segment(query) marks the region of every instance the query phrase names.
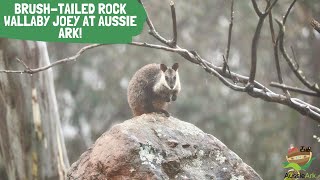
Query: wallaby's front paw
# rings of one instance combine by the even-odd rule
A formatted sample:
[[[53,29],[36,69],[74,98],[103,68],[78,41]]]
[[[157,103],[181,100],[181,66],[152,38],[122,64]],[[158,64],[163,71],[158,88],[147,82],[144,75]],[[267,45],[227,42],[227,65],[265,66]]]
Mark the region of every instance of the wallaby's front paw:
[[[161,114],[162,112],[166,117],[170,117],[170,113],[168,111],[164,110],[160,110]]]
[[[174,94],[173,96],[172,94],[172,101],[176,101],[177,97],[178,96]]]

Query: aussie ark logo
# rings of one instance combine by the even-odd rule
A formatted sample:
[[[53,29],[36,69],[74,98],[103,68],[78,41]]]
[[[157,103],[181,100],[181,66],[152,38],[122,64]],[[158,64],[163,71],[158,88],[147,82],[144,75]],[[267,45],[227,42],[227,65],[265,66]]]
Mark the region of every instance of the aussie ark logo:
[[[284,180],[291,180],[301,178],[311,179],[320,178],[320,172],[316,173],[308,173],[307,170],[315,159],[316,159],[316,157],[312,157],[312,150],[310,146],[300,146],[300,148],[291,145],[289,149],[288,148],[288,153],[286,157],[287,162],[283,162],[283,168],[288,169],[284,177]]]

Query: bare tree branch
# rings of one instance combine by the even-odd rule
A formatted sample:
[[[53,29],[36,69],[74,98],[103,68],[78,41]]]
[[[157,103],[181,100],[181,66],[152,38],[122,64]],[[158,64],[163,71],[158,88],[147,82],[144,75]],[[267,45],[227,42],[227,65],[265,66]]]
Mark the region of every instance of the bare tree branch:
[[[296,76],[305,86],[311,90],[316,91],[314,92],[320,93],[320,91],[319,87],[317,83],[313,83],[309,82],[303,74],[303,71],[299,70],[299,65],[296,60],[295,57],[293,49],[292,50],[294,57],[295,64],[293,61],[287,53],[285,48],[284,45],[285,24],[286,20],[290,13],[292,8],[294,5],[296,1],[297,0],[293,0],[288,9],[283,19],[282,23],[278,20],[276,20],[279,26],[279,36],[278,36],[280,43],[280,50],[283,56],[287,62],[289,66]]]
[[[18,58],[16,58],[17,61],[23,65],[26,70],[30,70],[30,69],[23,61]]]
[[[277,2],[279,0],[274,0],[274,2],[270,5],[269,1],[268,4],[266,7],[266,8],[265,12],[262,12],[259,8],[256,2],[256,0],[251,0],[251,1],[253,5],[253,7],[256,13],[259,17],[260,18],[267,15],[271,10]]]
[[[270,13],[272,9],[276,4],[278,0],[274,0],[274,1],[271,5],[267,5],[267,8],[264,14],[266,15]]]
[[[311,18],[310,23],[310,24],[316,31],[320,33],[320,23],[313,18]]]
[[[252,40],[251,53],[251,66],[250,70],[249,83],[253,83],[253,82],[255,79],[256,72],[257,60],[257,51],[260,35],[260,34],[263,24],[265,17],[266,16],[261,16],[259,19],[254,36]]]
[[[230,76],[231,74],[231,72],[229,67],[227,63],[226,62],[225,56],[223,54],[223,62],[224,62],[222,71],[225,72],[226,72],[227,69],[228,72]],[[233,82],[234,83],[236,83],[239,82],[235,79],[231,78]]]
[[[267,14],[267,12],[263,13],[260,10],[255,0],[252,0],[252,2],[254,9],[256,13],[259,17],[259,19],[254,36],[252,40],[251,53],[251,64],[249,80],[249,85],[252,84],[255,79],[257,62],[257,50],[259,42],[260,35],[264,20]],[[278,1],[276,0],[275,0],[273,4],[270,7],[270,3],[267,4],[267,8],[270,12],[273,5]]]
[[[187,51],[188,50],[184,50],[180,48],[173,48],[161,45],[159,45],[147,43],[143,42],[145,43],[139,42],[133,42],[129,43],[130,45],[141,46],[150,48],[159,49],[171,52],[182,53],[186,53]]]
[[[284,46],[284,25],[278,20],[275,21],[278,23],[280,31],[279,34],[279,43],[280,50],[283,56],[287,62],[289,66],[296,76],[305,86],[311,90],[315,91],[316,92],[320,93],[320,90],[318,84],[316,83],[313,84],[307,80],[305,76],[304,76],[302,71],[298,69],[298,67],[289,56],[286,51],[285,47]]]
[[[77,59],[78,58],[86,51],[93,48],[104,45],[105,44],[91,44],[93,45],[89,45],[82,48],[73,56],[56,61],[53,63],[52,63],[49,65],[38,68],[32,69],[26,65],[23,61],[18,58],[17,59],[22,65],[23,63],[24,69],[25,70],[0,70],[0,73],[18,73],[33,74],[46,70],[55,66],[63,63],[67,63],[72,61],[76,61]]]
[[[269,13],[269,21],[270,29],[272,40],[274,52],[274,55],[276,67],[279,84],[280,82],[282,85],[283,81],[280,67],[279,59],[278,50],[278,40],[279,39],[275,38],[275,36],[273,24],[273,20],[272,13]]]
[[[149,16],[148,11],[144,11],[146,12],[147,23],[149,27],[149,34],[151,35],[162,43],[166,45],[171,47],[171,44],[169,40],[167,40],[158,33],[154,27],[154,26]],[[139,1],[142,5],[145,9],[145,7],[142,1],[140,0]],[[174,6],[174,4],[171,5]]]
[[[319,93],[312,91],[306,90],[296,87],[289,86],[287,85],[274,82],[271,82],[270,85],[272,87],[280,88],[286,90],[287,90],[298,93],[303,94],[310,96],[320,97],[320,93]]]
[[[251,1],[253,5],[253,7],[256,13],[259,17],[263,16],[263,14],[260,10],[256,2],[256,0],[251,0]]]
[[[175,49],[170,49],[169,52],[175,52],[183,56],[184,55],[189,54],[189,58],[186,59],[196,64],[200,64],[203,69],[207,72],[215,76],[220,80],[227,86],[235,91],[244,92],[248,93],[250,96],[264,100],[270,102],[280,103],[281,104],[286,105],[296,110],[302,114],[307,116],[319,122],[320,122],[320,109],[295,98],[290,98],[273,92],[264,86],[257,82],[254,83],[254,88],[250,89],[236,85],[231,83],[224,78],[229,78],[233,77],[239,79],[244,84],[248,82],[248,77],[247,77],[231,72],[231,75],[227,73],[223,73],[222,68],[215,66],[211,63],[206,60],[202,59],[196,52],[192,51],[184,50],[179,50],[182,48],[177,48]],[[154,48],[157,49],[162,49],[155,46],[145,46],[146,43],[142,43],[144,47]],[[136,43],[131,45],[137,45]]]
[[[170,42],[170,46],[173,47],[175,47],[177,44],[177,36],[178,38],[177,31],[176,16],[174,4],[173,0],[172,2],[171,0],[170,5],[172,16],[172,21],[173,25],[172,23],[173,29],[173,38]]]
[[[300,67],[298,62],[297,59],[296,55],[292,46],[290,46],[290,47],[293,57],[294,62],[295,62],[296,68],[298,71],[299,67]]]
[[[291,11],[291,10],[293,7],[296,1],[297,0],[293,0],[293,1],[290,5],[284,17],[283,18],[283,23],[282,21],[283,25],[285,25],[286,21],[288,16]]]
[[[220,74],[215,70],[208,65],[208,62],[207,62],[201,58],[197,52],[193,51],[191,53],[193,54],[199,63],[203,68],[205,70],[209,73],[215,76],[220,79],[220,81],[224,83],[227,86],[232,89],[236,91],[240,91],[243,92],[245,91],[245,87],[237,86],[239,85],[233,84],[231,83],[227,80]]]
[[[170,52],[175,52],[179,54],[187,60],[196,64],[200,64],[203,69],[207,72],[217,77],[223,83],[230,88],[236,91],[248,93],[250,96],[262,99],[266,101],[279,103],[290,107],[296,110],[302,114],[307,116],[319,122],[320,122],[320,109],[295,98],[287,97],[273,92],[264,86],[254,80],[254,78],[250,80],[250,78],[232,72],[228,73],[224,72],[222,67],[218,67],[200,57],[195,51],[191,51],[184,49],[182,49],[178,46]],[[225,78],[232,79],[236,79],[240,82],[244,84],[250,82],[251,88],[247,88],[246,86],[239,86],[230,82]],[[277,0],[266,10],[270,12],[272,7],[276,4]],[[155,46],[147,46],[144,44],[145,47],[160,49],[159,47]],[[149,23],[153,26],[149,26],[150,30],[151,28],[155,29],[152,23],[149,18]],[[262,26],[262,22],[258,23],[258,27]],[[260,30],[257,28],[256,33],[262,29],[260,28]],[[264,17],[268,14],[265,12]],[[157,32],[158,36],[158,40],[160,36]],[[263,17],[259,19],[264,19]],[[166,44],[169,46],[171,44]],[[166,42],[167,40],[163,41]]]
[[[234,0],[232,0],[231,3],[231,7],[230,20],[228,34],[228,40],[227,44],[226,57],[224,60],[223,71],[225,72],[228,65],[229,55],[231,42],[232,32],[233,23],[234,15]]]
[[[274,56],[276,68],[278,80],[280,84],[283,84],[282,74],[281,71],[279,59],[278,46],[278,36],[276,39],[273,23],[273,18],[272,11],[270,11],[269,16],[269,24],[271,36],[273,47]],[[289,91],[285,89],[283,89],[283,91],[286,95],[286,96],[290,97]],[[270,3],[270,1],[267,2]]]

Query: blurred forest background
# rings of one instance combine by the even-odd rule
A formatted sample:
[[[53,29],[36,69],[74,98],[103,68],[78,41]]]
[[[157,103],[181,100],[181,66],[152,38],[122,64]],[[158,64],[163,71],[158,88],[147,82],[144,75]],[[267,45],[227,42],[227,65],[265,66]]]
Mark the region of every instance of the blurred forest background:
[[[219,139],[251,166],[265,179],[278,179],[284,175],[285,171],[282,166],[290,144],[298,145],[311,145],[315,156],[320,157],[320,144],[314,136],[320,136],[320,127],[316,122],[287,107],[278,104],[265,102],[260,99],[255,99],[244,93],[238,93],[225,86],[216,78],[211,76],[201,68],[185,60],[179,55],[164,51],[126,45],[108,45],[88,51],[74,63],[60,65],[54,68],[55,85],[61,121],[70,163],[76,161],[83,152],[104,132],[114,125],[132,117],[127,101],[126,92],[128,82],[136,70],[148,63],[164,63],[171,66],[174,62],[179,62],[182,90],[177,101],[170,106],[170,111],[172,115],[180,119],[194,124],[204,131],[213,135]],[[175,0],[177,17],[178,33],[178,44],[183,47],[196,50],[204,59],[212,60],[215,65],[222,65],[222,55],[226,52],[231,0]],[[295,51],[300,67],[311,81],[320,82],[319,70],[320,66],[320,34],[313,30],[308,21],[310,15],[320,21],[320,4],[318,0],[300,0],[295,4],[286,24],[286,46],[288,50],[291,45]],[[251,43],[258,19],[249,0],[236,0],[234,6],[234,20],[229,65],[231,70],[240,74],[249,75]],[[258,53],[257,80],[265,85],[277,80],[270,30],[266,19],[262,30]],[[157,30],[164,36],[170,38],[172,33],[169,1],[158,1],[154,0],[143,2]],[[47,43],[51,62],[71,56],[77,52],[84,44]],[[296,86],[301,85],[296,78],[282,57],[280,61],[285,83]],[[280,0],[273,10],[274,17],[280,18],[284,15],[292,0]],[[148,28],[146,24],[142,34],[133,39],[137,41],[159,43],[148,34]],[[297,95],[301,99],[316,106],[320,106],[319,98]],[[320,173],[320,162],[314,162],[314,170]],[[277,92],[282,90],[269,87]],[[275,23],[276,33],[278,28]],[[262,0],[258,3],[264,4]]]

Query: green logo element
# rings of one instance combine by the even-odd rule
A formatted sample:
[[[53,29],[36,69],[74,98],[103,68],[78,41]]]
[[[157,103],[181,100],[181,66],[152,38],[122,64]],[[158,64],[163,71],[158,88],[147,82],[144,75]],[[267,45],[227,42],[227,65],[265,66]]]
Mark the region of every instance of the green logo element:
[[[283,168],[289,169],[285,176],[285,180],[300,178],[300,177],[304,178],[304,175],[301,175],[300,172],[301,170],[306,171],[314,160],[317,158],[315,157],[312,158],[312,154],[311,147],[307,147],[301,146],[300,150],[292,145],[291,146],[288,151],[288,155],[286,156],[287,162],[283,162]]]
[[[0,13],[0,37],[9,38],[30,40],[62,42],[85,43],[103,43],[107,44],[116,43],[128,43],[132,41],[132,37],[138,35],[142,32],[143,26],[146,19],[146,12],[142,5],[136,0],[116,0],[100,1],[94,0],[90,1],[86,0],[67,0],[63,1],[45,0],[1,0]]]

